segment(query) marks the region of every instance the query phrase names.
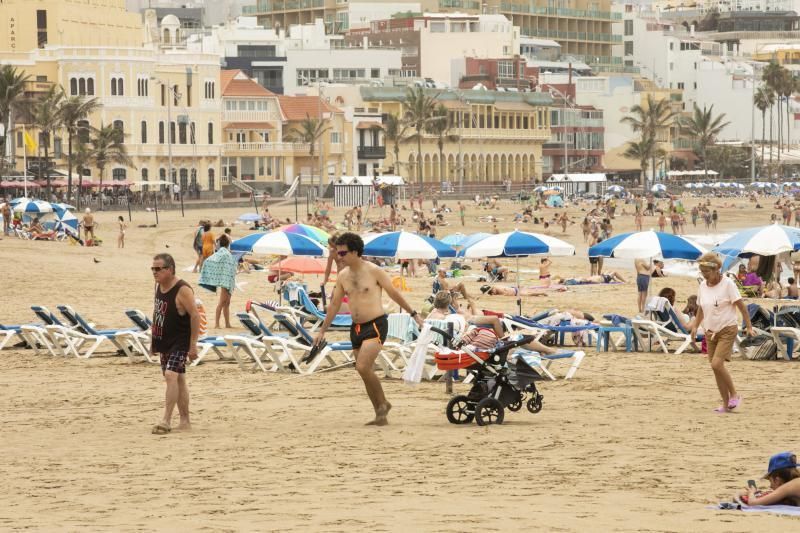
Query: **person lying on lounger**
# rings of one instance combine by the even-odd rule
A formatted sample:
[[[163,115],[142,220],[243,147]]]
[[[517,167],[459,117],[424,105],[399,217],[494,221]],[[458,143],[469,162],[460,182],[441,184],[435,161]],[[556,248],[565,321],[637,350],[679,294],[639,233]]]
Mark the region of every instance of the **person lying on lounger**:
[[[467,301],[467,305],[466,309],[462,307],[458,309],[458,313],[465,318],[468,323],[476,325],[480,325],[491,326],[495,334],[498,338],[503,336],[503,329],[502,324],[497,316],[485,316],[478,313],[471,297],[466,296]],[[448,316],[452,314],[450,307],[454,302],[450,291],[446,290],[440,290],[434,297],[434,308],[426,318],[440,320],[445,320]]]
[[[480,288],[482,293],[492,295],[515,296],[545,296],[548,294],[542,291],[542,287],[520,287],[518,290],[516,286],[499,285],[485,285]],[[560,287],[556,289],[550,289],[560,292],[567,291],[566,287]]]
[[[767,474],[763,478],[770,482],[770,490],[759,491],[753,484],[748,486],[746,492],[741,493],[737,499],[750,506],[759,505],[779,505],[800,506],[800,475],[796,455],[791,452],[782,452],[772,456],[769,461]]]
[[[617,272],[612,271],[610,272],[594,275],[587,277],[566,278],[553,277],[553,283],[568,285],[593,284],[624,283],[625,279]]]
[[[56,234],[55,231],[48,231],[44,229],[40,222],[38,218],[34,218],[33,222],[28,229],[29,232],[34,240],[50,240],[54,239]]]

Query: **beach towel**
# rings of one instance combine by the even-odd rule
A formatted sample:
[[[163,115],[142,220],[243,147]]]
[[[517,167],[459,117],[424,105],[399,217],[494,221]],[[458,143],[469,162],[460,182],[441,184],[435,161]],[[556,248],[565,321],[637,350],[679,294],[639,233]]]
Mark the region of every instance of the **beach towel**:
[[[431,324],[425,323],[421,331],[414,350],[407,366],[403,373],[403,379],[406,384],[413,385],[420,383],[425,363],[428,345],[433,341],[434,335],[431,329]]]
[[[709,506],[710,509],[721,510],[738,510],[746,512],[763,512],[787,515],[800,516],[800,507],[795,506],[781,505],[759,506],[749,506],[735,502],[722,502],[716,506]]]
[[[217,287],[222,287],[231,292],[235,289],[235,277],[237,269],[237,261],[227,248],[221,248],[205,260],[201,269],[199,284],[202,287],[215,292]]]

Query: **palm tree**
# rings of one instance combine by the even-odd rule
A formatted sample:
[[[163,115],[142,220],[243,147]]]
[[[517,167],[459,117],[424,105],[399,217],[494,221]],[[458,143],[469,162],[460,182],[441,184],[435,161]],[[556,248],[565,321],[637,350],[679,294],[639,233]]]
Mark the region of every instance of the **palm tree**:
[[[51,139],[58,130],[62,127],[61,104],[65,96],[63,89],[59,86],[54,85],[34,103],[32,109],[32,126],[39,131],[42,144],[44,148],[44,168],[46,172],[46,194],[49,199],[51,191],[50,160],[49,150]],[[39,177],[41,180],[42,165],[40,162],[39,169]]]
[[[404,122],[409,126],[414,128],[417,142],[417,176],[421,187],[423,182],[421,144],[423,132],[425,132],[434,115],[436,108],[436,101],[438,94],[431,96],[426,96],[422,87],[408,88],[405,97],[405,109]]]
[[[772,61],[764,69],[762,76],[763,81],[776,97],[773,101],[773,105],[770,109],[770,145],[771,149],[770,156],[770,160],[772,160],[773,145],[773,134],[772,130],[773,122],[773,112],[774,104],[778,103],[778,115],[780,120],[781,103],[779,96],[780,92],[778,88],[780,84],[781,79],[783,76],[782,72],[783,68],[776,61]],[[779,138],[781,130],[779,126],[778,132]]]
[[[302,120],[298,128],[289,133],[289,137],[303,143],[309,144],[309,157],[313,160],[315,152],[315,147],[316,143],[330,128],[324,119],[311,118],[307,113],[306,118]],[[321,172],[319,178],[319,196],[322,196],[322,189],[323,185]],[[317,168],[321,161],[317,161]],[[321,153],[318,157],[321,158]]]
[[[659,147],[654,139],[642,139],[638,141],[629,141],[625,150],[622,156],[629,159],[638,160],[641,171],[641,183],[644,191],[646,185],[646,173],[650,160],[654,160],[666,156],[666,151]]]
[[[694,137],[696,143],[700,150],[703,161],[705,177],[706,181],[708,178],[708,163],[706,155],[708,147],[714,144],[717,138],[723,129],[731,123],[722,121],[726,118],[724,113],[714,116],[713,111],[714,104],[709,107],[704,106],[702,111],[695,102],[694,106],[693,115],[681,121],[681,126],[687,130],[690,136]]]
[[[399,175],[399,145],[409,139],[407,132],[408,127],[396,114],[388,114],[384,126],[384,139],[392,143],[394,158],[393,162],[394,172]]]
[[[781,96],[786,97],[786,124],[787,128],[786,135],[786,151],[790,151],[790,132],[791,128],[790,107],[790,101],[793,94],[797,91],[800,84],[787,69],[784,69],[785,74],[781,84]]]
[[[81,141],[81,136],[78,136],[78,141],[73,148],[71,159],[75,169],[78,174],[78,191],[76,196],[77,202],[77,208],[81,209],[81,200],[83,176],[83,171],[91,164],[94,159],[94,151],[92,146],[90,143]]]
[[[62,126],[67,130],[68,138],[68,157],[67,202],[71,201],[72,193],[73,148],[73,143],[74,137],[79,133],[79,123],[101,107],[102,105],[98,99],[92,98],[87,99],[82,96],[73,96],[65,99],[61,104],[61,110]]]
[[[9,65],[2,65],[0,68],[0,123],[4,126],[5,134],[2,139],[2,148],[0,151],[0,171],[2,171],[5,163],[5,156],[10,155],[13,161],[15,156],[15,152],[13,148],[13,138],[11,134],[14,123],[14,111],[20,103],[24,94],[25,83],[29,80],[29,76],[23,72],[18,72],[16,68]]]
[[[98,169],[99,179],[99,186],[102,191],[102,187],[105,167],[110,163],[120,164],[132,167],[133,165],[131,158],[127,155],[127,149],[124,143],[124,135],[122,131],[112,125],[105,126],[101,125],[90,140],[91,146],[91,160]]]
[[[754,97],[754,103],[761,112],[762,114],[762,133],[761,160],[764,161],[764,145],[766,140],[765,135],[766,123],[765,118],[767,109],[772,107],[774,100],[774,94],[769,87],[760,87],[757,91]]]
[[[427,132],[436,136],[439,154],[440,170],[440,181],[445,180],[445,171],[446,167],[443,155],[444,143],[447,141],[453,142],[458,140],[459,136],[455,134],[450,133],[452,126],[447,109],[441,103],[434,111],[433,115],[426,129]]]
[[[642,106],[638,104],[632,107],[628,116],[622,118],[621,122],[628,124],[635,132],[641,132],[641,141],[650,141],[651,146],[651,167],[654,179],[655,177],[657,136],[660,131],[670,125],[676,115],[671,108],[669,100],[666,99],[656,100],[652,94],[648,94],[646,106]]]

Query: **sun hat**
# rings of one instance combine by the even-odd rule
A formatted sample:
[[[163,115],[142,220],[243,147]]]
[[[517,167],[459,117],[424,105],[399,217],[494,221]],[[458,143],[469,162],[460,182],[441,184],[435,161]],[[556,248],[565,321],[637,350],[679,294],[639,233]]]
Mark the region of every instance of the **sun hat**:
[[[796,468],[800,465],[797,464],[796,455],[792,452],[782,452],[774,455],[770,458],[767,472],[763,478],[766,479],[773,473],[778,470],[788,468]]]

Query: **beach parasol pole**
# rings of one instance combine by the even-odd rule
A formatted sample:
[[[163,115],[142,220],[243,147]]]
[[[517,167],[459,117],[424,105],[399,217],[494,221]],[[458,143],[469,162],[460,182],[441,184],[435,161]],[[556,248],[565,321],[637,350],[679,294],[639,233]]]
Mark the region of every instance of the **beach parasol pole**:
[[[132,195],[129,187],[127,190],[126,196],[126,200],[129,217],[129,222],[132,222],[131,203]]]
[[[157,201],[159,192],[158,190],[154,196],[154,205],[156,221],[156,227],[159,223],[158,214],[158,208]]]

